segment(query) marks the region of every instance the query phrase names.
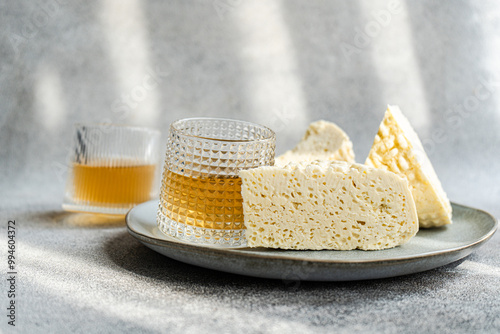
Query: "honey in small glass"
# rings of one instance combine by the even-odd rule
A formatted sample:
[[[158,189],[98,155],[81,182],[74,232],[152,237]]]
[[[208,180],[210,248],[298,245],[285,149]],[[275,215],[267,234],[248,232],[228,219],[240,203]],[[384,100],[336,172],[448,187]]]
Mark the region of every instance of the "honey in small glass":
[[[166,216],[171,219],[189,225],[202,228],[235,230],[244,228],[244,221],[241,191],[241,178],[235,176],[199,177],[191,177],[178,174],[171,171],[166,171],[162,191],[162,199],[167,205]]]
[[[158,149],[160,134],[157,130],[141,127],[106,124],[75,124],[72,149],[69,156],[69,169],[66,182],[65,194],[62,206],[67,211],[115,215],[124,215],[133,207],[138,204],[155,198],[157,193],[157,171],[159,159]]]
[[[98,165],[90,165],[75,163],[73,165],[73,199],[78,202],[84,202],[95,206],[111,204],[121,204],[126,205],[144,202],[150,199],[155,173],[155,165],[124,165],[120,166]]]
[[[200,117],[175,121],[170,127],[157,219],[158,228],[166,235],[190,242],[228,247],[244,246],[246,244],[243,205],[241,190],[242,182],[238,175],[241,170],[274,164],[275,134],[270,128],[253,123],[236,120]]]

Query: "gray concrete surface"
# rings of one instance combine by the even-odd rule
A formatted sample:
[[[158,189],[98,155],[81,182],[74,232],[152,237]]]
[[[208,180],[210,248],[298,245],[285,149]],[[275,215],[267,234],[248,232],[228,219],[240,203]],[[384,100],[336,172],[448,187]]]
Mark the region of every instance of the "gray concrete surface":
[[[387,104],[398,104],[414,125],[451,200],[500,215],[500,108],[500,4],[495,1],[254,1],[232,0],[174,1],[92,1],[48,0],[44,1],[0,1],[0,202],[2,267],[7,271],[7,220],[16,218],[19,271],[17,326],[13,329],[2,315],[0,330],[6,333],[168,332],[343,333],[359,332],[388,333],[495,333],[500,331],[500,238],[499,234],[462,263],[411,276],[376,281],[348,283],[291,283],[229,275],[177,263],[148,250],[126,233],[122,223],[100,224],[87,216],[76,216],[60,211],[73,122],[110,122],[157,127],[165,135],[172,120],[190,116],[218,116],[250,120],[268,125],[278,133],[278,154],[293,146],[312,120],[325,119],[338,123],[352,138],[358,163],[364,161]],[[2,276],[0,308],[7,308],[7,282]]]

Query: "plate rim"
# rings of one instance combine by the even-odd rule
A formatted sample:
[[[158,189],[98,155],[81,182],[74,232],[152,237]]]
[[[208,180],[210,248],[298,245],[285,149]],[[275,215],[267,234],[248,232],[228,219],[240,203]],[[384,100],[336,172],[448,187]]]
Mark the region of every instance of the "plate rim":
[[[486,211],[465,205],[451,202],[453,206],[459,206],[467,209],[471,209],[486,215],[490,217],[494,223],[491,229],[480,238],[469,244],[442,250],[429,251],[418,255],[408,255],[396,258],[376,259],[357,259],[353,260],[333,259],[324,259],[304,258],[274,254],[265,255],[241,251],[243,250],[260,249],[256,248],[243,247],[239,248],[233,247],[220,247],[209,245],[204,245],[186,242],[182,240],[176,240],[174,237],[164,236],[169,239],[162,239],[152,236],[146,235],[137,231],[132,227],[130,222],[132,214],[141,207],[145,207],[154,203],[158,204],[158,200],[153,200],[142,203],[129,210],[125,217],[127,229],[131,235],[140,241],[157,246],[189,250],[195,249],[198,251],[208,250],[220,254],[230,254],[241,257],[267,259],[297,262],[307,262],[337,265],[368,264],[405,262],[418,260],[424,258],[430,258],[442,255],[457,253],[467,249],[472,250],[490,239],[496,233],[498,226],[498,219]],[[333,250],[308,250],[312,252],[331,251]],[[369,252],[361,250],[354,251]],[[295,250],[299,252],[302,250]]]

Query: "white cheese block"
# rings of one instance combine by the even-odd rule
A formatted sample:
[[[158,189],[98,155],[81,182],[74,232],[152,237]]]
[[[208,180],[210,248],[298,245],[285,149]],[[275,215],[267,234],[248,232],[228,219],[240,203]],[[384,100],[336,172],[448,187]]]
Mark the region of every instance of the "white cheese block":
[[[415,205],[406,179],[391,172],[372,168],[359,164],[351,164],[343,162],[316,161],[311,163],[290,163],[284,167],[270,166],[241,171],[244,218],[247,242],[250,247],[258,247],[319,250],[323,249],[342,250],[360,249],[365,250],[376,250],[394,247],[405,243],[418,232],[418,222]]]
[[[327,121],[320,120],[310,124],[304,136],[294,149],[286,152],[282,155],[275,158],[275,166],[283,166],[291,162],[298,162],[303,161],[310,162],[316,160],[335,160],[351,162],[355,162],[353,147],[352,143],[346,133],[335,124]]]
[[[368,157],[365,164],[397,173],[407,178],[409,182],[416,205],[418,214],[420,227],[436,227],[451,223],[452,211],[449,199],[447,197],[418,136],[398,106],[388,106],[385,116],[381,124]]]

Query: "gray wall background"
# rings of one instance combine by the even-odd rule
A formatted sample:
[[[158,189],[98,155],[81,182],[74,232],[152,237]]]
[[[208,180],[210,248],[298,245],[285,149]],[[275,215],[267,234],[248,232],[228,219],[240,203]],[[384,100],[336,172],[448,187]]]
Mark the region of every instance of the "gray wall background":
[[[241,0],[165,1],[72,1],[68,0],[22,1],[0,1],[0,208],[34,207],[62,199],[73,122],[108,122],[156,127],[166,135],[169,123],[178,118],[193,116],[218,116],[249,120],[268,125],[278,133],[278,154],[295,145],[310,122],[319,119],[331,120],[342,127],[353,140],[357,162],[364,162],[387,104],[399,104],[419,134],[451,201],[487,209],[499,217],[500,171],[500,4],[496,1],[245,1]]]

